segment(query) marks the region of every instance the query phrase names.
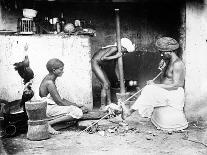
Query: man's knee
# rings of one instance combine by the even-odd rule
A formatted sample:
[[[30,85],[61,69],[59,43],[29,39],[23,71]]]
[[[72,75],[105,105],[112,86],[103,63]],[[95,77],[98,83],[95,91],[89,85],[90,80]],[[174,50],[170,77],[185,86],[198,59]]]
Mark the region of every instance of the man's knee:
[[[83,111],[79,108],[78,107],[78,112],[79,118],[82,118],[83,114]]]
[[[154,90],[155,86],[153,85],[147,85],[143,88],[142,93],[148,93],[149,92],[150,93]]]
[[[74,106],[70,106],[64,109],[67,109],[65,112],[74,118],[78,119],[82,117],[83,115],[83,111],[78,107]]]
[[[110,88],[110,83],[104,83],[103,87],[105,90],[109,90]]]

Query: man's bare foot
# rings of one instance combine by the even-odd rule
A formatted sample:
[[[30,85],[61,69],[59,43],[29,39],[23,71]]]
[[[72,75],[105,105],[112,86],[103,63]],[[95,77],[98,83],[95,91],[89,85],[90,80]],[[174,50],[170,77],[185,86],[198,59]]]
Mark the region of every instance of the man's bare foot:
[[[48,125],[48,129],[49,133],[55,135],[60,134],[60,132],[55,130],[55,129],[50,126],[52,125]]]
[[[108,111],[107,110],[107,107],[105,105],[101,105],[101,108],[100,106],[99,111],[104,112]]]

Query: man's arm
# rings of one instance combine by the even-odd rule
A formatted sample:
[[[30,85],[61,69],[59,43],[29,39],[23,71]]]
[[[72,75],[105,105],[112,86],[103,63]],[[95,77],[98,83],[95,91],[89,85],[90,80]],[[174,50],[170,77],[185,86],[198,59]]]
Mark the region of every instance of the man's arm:
[[[106,52],[101,58],[101,60],[110,60],[120,58],[118,57],[122,56],[122,53],[118,52],[117,52],[117,51],[117,47],[113,47],[109,49],[110,50]],[[116,52],[118,53],[114,54],[116,55],[111,55]]]
[[[178,88],[179,87],[183,87],[184,83],[185,75],[185,69],[184,64],[180,61],[176,62],[173,65],[173,72],[172,83],[170,84],[154,84],[165,89],[170,90],[174,90]]]
[[[72,105],[77,106],[76,104],[64,99],[65,100],[61,99],[61,98],[58,91],[57,92],[57,87],[55,85],[52,81],[48,81],[47,86],[48,92],[49,92],[51,97],[52,97],[56,104],[60,105],[61,106],[68,106]]]

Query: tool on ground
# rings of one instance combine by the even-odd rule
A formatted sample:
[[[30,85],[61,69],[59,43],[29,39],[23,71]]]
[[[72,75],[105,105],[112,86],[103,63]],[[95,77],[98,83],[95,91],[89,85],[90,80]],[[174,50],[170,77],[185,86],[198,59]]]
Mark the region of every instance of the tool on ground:
[[[77,136],[88,130],[90,128],[95,125],[102,120],[107,117],[111,115],[112,114],[114,113],[110,110],[109,113],[108,113],[101,118],[97,121],[93,123],[85,129],[78,134]],[[137,92],[124,101],[120,103],[124,103],[130,99],[137,94],[141,92],[143,88],[141,89]],[[159,77],[161,75],[162,71],[158,74],[157,75],[157,76],[151,80],[153,81]]]
[[[85,129],[80,132],[77,136],[88,130],[90,128],[95,125],[102,120],[107,117],[111,115],[111,113],[107,113],[107,114],[95,122],[93,123]]]

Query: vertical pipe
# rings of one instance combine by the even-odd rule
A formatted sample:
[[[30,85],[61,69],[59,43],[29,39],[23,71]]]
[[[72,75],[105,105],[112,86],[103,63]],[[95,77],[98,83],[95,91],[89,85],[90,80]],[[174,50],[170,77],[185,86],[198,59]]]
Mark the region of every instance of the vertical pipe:
[[[5,20],[3,14],[6,12],[4,12],[2,7],[3,7],[1,3],[0,4],[0,29],[5,29],[6,26],[5,23],[6,25]]]
[[[120,22],[119,13],[119,9],[115,9],[116,23],[116,38],[117,42],[118,52],[121,52],[121,47],[120,32]],[[123,94],[125,93],[124,76],[123,71],[123,60],[121,56],[119,59],[118,57],[118,65],[120,80],[120,93]]]

